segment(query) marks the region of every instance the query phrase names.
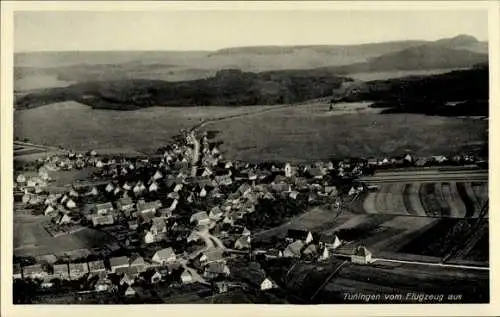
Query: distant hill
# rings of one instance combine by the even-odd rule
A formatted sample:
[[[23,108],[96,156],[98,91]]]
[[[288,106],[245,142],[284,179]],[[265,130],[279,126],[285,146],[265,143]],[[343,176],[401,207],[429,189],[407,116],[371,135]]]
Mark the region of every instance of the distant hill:
[[[42,88],[64,87],[69,83],[95,81],[148,80],[157,80],[174,82],[210,78],[222,69],[238,69],[244,72],[258,73],[267,71],[295,69],[299,70],[314,69],[318,71],[347,76],[354,73],[369,73],[411,70],[419,70],[466,68],[478,63],[487,61],[488,44],[466,35],[460,35],[456,37],[434,41],[412,40],[354,45],[267,46],[228,48],[212,52],[204,51],[183,52],[175,51],[167,51],[139,52],[135,51],[109,52],[40,52],[15,54],[15,80],[14,84],[16,91],[26,91]]]
[[[434,44],[426,44],[420,46],[409,48],[398,52],[387,54],[371,59],[368,62],[328,68],[331,72],[341,74],[348,74],[364,72],[380,72],[389,71],[412,70],[447,69],[470,67],[480,63],[484,63],[488,61],[488,55],[465,50],[457,50]]]

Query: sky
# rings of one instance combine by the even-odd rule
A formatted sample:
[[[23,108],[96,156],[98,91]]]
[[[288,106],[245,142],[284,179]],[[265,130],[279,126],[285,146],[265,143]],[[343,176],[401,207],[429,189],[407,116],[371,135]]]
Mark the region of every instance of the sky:
[[[335,10],[325,11],[284,11],[280,10],[270,11],[144,11],[140,12],[120,11],[17,11],[14,15],[14,48],[15,52],[40,51],[173,50],[215,50],[228,47],[268,45],[310,45],[333,44],[354,44],[408,39],[431,40],[455,36],[459,34],[469,34],[483,41],[488,39],[487,10],[474,10],[451,10],[418,11],[341,11]]]

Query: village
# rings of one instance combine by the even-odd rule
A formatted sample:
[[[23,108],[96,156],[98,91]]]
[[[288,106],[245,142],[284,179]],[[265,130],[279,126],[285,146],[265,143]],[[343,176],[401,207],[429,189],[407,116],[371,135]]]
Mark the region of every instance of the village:
[[[43,228],[53,237],[71,235],[88,228],[102,232],[112,238],[99,248],[80,249],[60,254],[45,254],[34,257],[16,257],[14,263],[14,280],[21,289],[26,289],[27,285],[39,293],[57,297],[72,293],[110,294],[124,298],[149,298],[151,285],[162,285],[169,289],[178,289],[177,295],[192,292],[198,285],[209,286],[207,294],[226,293],[235,288],[251,289],[257,292],[279,292],[279,284],[258,264],[269,259],[283,258],[313,261],[326,261],[335,256],[335,251],[343,242],[335,235],[326,235],[305,230],[289,230],[285,238],[275,241],[254,243],[253,237],[260,231],[278,226],[289,219],[315,206],[328,209],[334,218],[347,207],[347,203],[360,193],[372,189],[356,179],[386,167],[419,167],[452,163],[458,165],[481,163],[477,158],[468,155],[448,157],[442,155],[429,158],[415,158],[409,153],[397,158],[334,160],[309,164],[265,162],[258,164],[225,160],[217,143],[212,141],[209,133],[191,130],[185,131],[170,144],[159,150],[157,155],[136,158],[102,155],[93,150],[83,154],[69,151],[63,155],[48,156],[15,175],[16,206],[40,217],[51,217]],[[85,169],[90,167],[93,171],[89,180],[70,183],[62,187],[50,187],[53,172]],[[351,256],[351,262],[361,265],[370,264],[372,254],[365,246],[359,245]],[[253,267],[253,274],[244,274],[245,268]]]

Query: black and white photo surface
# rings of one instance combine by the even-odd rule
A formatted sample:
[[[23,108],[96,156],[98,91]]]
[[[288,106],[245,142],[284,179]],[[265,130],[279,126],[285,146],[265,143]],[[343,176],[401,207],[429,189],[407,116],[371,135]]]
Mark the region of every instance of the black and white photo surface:
[[[85,11],[77,10],[15,11],[13,19],[13,204],[12,279],[12,298],[12,304],[290,304],[490,304],[489,138],[490,72],[489,68],[488,9],[384,10],[225,10],[215,8],[208,10]]]

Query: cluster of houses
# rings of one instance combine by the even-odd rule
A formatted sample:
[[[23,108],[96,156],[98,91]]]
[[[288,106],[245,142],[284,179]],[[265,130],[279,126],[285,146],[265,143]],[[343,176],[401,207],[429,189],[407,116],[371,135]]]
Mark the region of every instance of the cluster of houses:
[[[231,272],[223,251],[229,249],[261,253],[268,257],[303,258],[326,261],[343,243],[336,235],[319,235],[307,231],[291,230],[282,247],[266,250],[251,250],[251,231],[245,223],[246,217],[255,213],[261,200],[300,200],[309,203],[328,203],[340,209],[343,195],[354,195],[364,190],[363,186],[351,185],[346,193],[337,188],[338,179],[354,179],[364,174],[368,167],[396,164],[410,164],[419,165],[421,161],[408,154],[401,158],[377,160],[349,160],[321,162],[310,164],[249,163],[225,160],[217,146],[209,141],[207,134],[193,131],[184,133],[184,138],[162,149],[160,154],[140,159],[105,159],[93,151],[86,154],[69,153],[64,157],[53,156],[43,161],[41,166],[34,175],[18,174],[15,180],[16,190],[22,193],[22,203],[38,210],[53,219],[53,226],[63,228],[74,226],[108,227],[118,224],[125,225],[127,231],[139,237],[139,244],[156,248],[153,256],[147,261],[140,257],[112,257],[107,261],[58,264],[48,267],[37,264],[20,268],[14,275],[19,278],[40,278],[47,282],[54,278],[67,279],[78,279],[84,276],[98,276],[94,289],[101,291],[110,289],[115,285],[127,285],[126,294],[135,294],[133,287],[137,280],[147,280],[152,283],[174,278],[179,284],[188,284],[196,281],[217,280],[230,276]],[[96,170],[96,180],[78,183],[53,193],[48,193],[47,186],[51,181],[49,171],[90,167]],[[161,243],[168,243],[174,238],[187,246],[208,240],[220,243],[215,249],[198,250],[190,254],[181,248],[159,247]],[[365,247],[358,247],[352,255],[352,261],[361,264],[371,263],[371,254]],[[273,284],[267,277],[262,282],[262,288],[271,288]],[[474,161],[473,157],[461,156],[460,161]],[[448,158],[434,157],[435,162],[445,162]],[[112,280],[108,276],[120,276],[119,280]]]

